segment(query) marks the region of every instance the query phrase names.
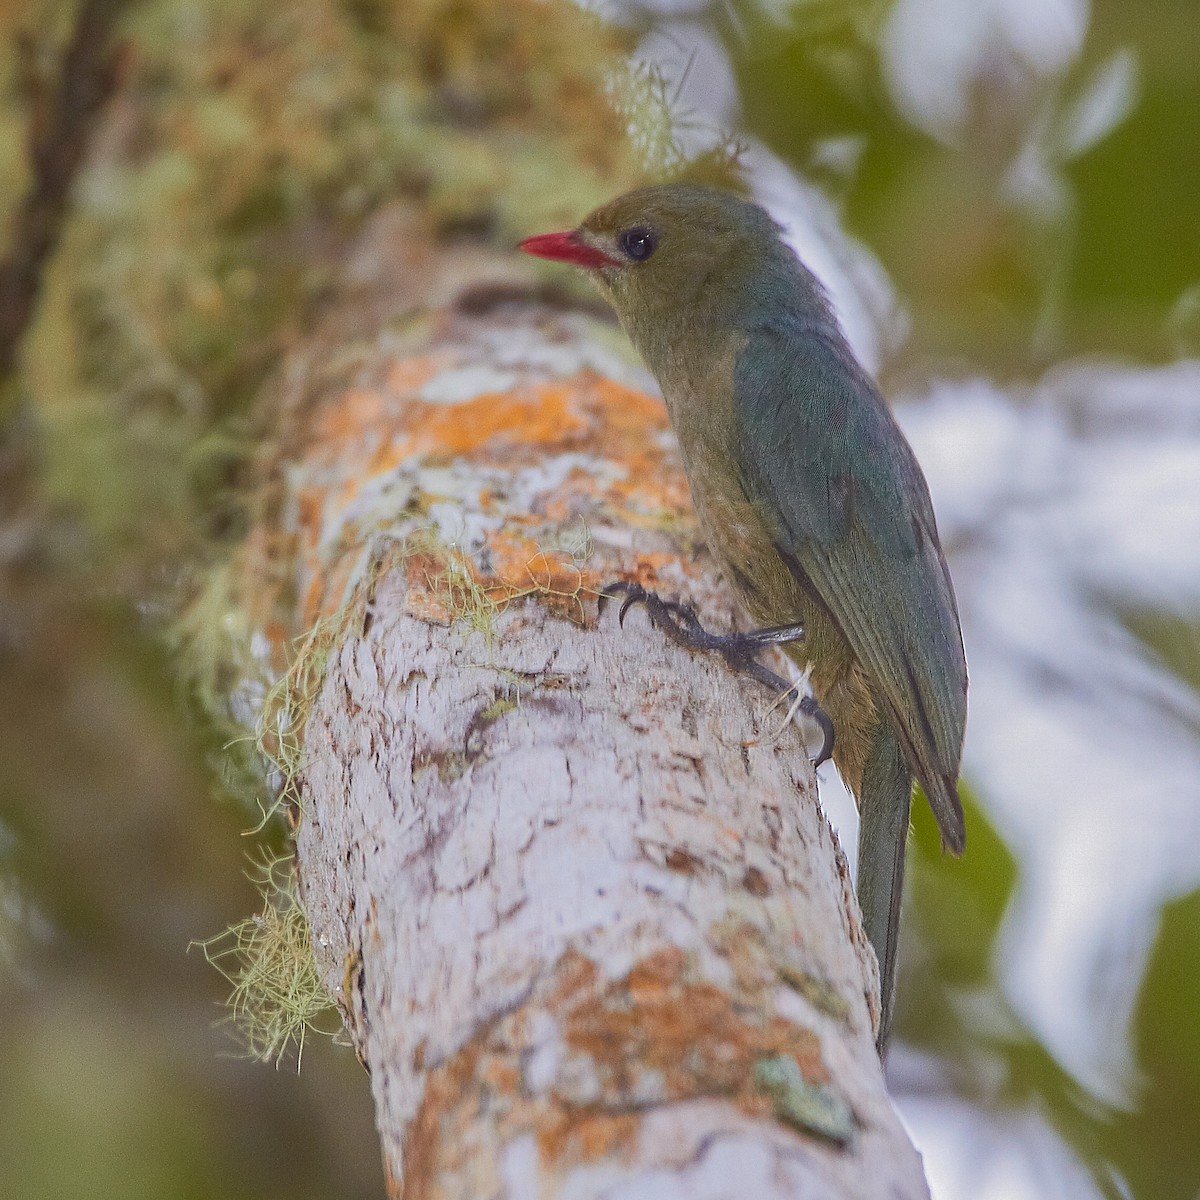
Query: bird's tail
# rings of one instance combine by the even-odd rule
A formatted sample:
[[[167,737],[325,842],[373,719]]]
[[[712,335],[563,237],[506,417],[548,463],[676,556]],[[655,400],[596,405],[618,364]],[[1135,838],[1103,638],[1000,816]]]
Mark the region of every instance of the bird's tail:
[[[881,1005],[877,1045],[881,1058],[886,1053],[892,1018],[907,835],[909,827],[912,778],[899,744],[888,722],[882,720],[877,727],[862,779],[859,801],[858,881],[857,893],[867,935],[876,953],[880,971]]]

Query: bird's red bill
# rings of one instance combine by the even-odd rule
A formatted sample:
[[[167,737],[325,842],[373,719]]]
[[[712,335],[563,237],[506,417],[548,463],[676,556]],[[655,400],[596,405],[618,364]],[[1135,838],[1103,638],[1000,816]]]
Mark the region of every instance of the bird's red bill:
[[[520,250],[535,256],[591,268],[622,265],[618,261],[582,241],[574,231],[531,236],[519,244]]]

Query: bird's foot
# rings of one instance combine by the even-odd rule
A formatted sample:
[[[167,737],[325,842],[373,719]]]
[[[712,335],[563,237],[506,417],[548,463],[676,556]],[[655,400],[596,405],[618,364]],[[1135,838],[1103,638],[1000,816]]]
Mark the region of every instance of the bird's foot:
[[[690,649],[715,651],[732,660],[750,657],[754,652],[765,647],[787,644],[804,638],[804,627],[800,623],[762,628],[722,635],[714,634],[703,628],[692,606],[668,600],[634,582],[618,581],[606,586],[601,595],[601,606],[616,594],[625,596],[617,617],[622,625],[628,611],[634,604],[641,604],[646,608],[652,623],[678,643]],[[786,689],[788,685],[778,675],[755,663],[764,674],[755,676],[770,685]]]
[[[835,741],[835,727],[830,717],[811,694],[806,694],[799,697],[795,704],[795,710],[802,713],[816,724],[821,732],[822,742],[812,761],[815,769],[831,759]]]
[[[784,645],[804,638],[804,626],[798,623],[719,635],[704,629],[691,605],[665,599],[632,581],[615,581],[602,590],[599,603],[601,612],[607,600],[624,595],[617,619],[622,626],[628,610],[635,604],[642,604],[654,626],[684,648],[720,653],[732,670],[746,674],[780,694],[790,692],[794,686],[758,661],[753,655],[765,647]],[[824,740],[814,761],[819,766],[831,757],[834,741],[833,722],[812,696],[802,696],[796,708],[818,724]]]

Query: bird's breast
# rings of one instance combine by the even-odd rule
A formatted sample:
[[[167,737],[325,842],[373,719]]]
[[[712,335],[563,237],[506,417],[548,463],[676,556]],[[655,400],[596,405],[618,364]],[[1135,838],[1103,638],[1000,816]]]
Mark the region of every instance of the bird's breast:
[[[661,379],[698,519],[707,546],[736,590],[753,620],[764,625],[790,623],[807,618],[812,604],[777,549],[774,521],[749,498],[744,487],[743,451],[732,408],[732,353],[708,364],[701,387],[685,376]]]

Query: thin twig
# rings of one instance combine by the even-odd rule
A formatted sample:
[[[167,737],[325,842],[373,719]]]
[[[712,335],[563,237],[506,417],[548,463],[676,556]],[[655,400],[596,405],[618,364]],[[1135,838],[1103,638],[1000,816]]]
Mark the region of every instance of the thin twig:
[[[0,385],[7,381],[13,369],[20,344],[35,310],[46,262],[58,242],[65,216],[71,187],[85,155],[98,117],[118,84],[122,52],[109,46],[116,21],[127,0],[83,0],[69,46],[65,50],[54,94],[33,95],[28,146],[34,180],[14,218],[8,255],[0,264]]]

